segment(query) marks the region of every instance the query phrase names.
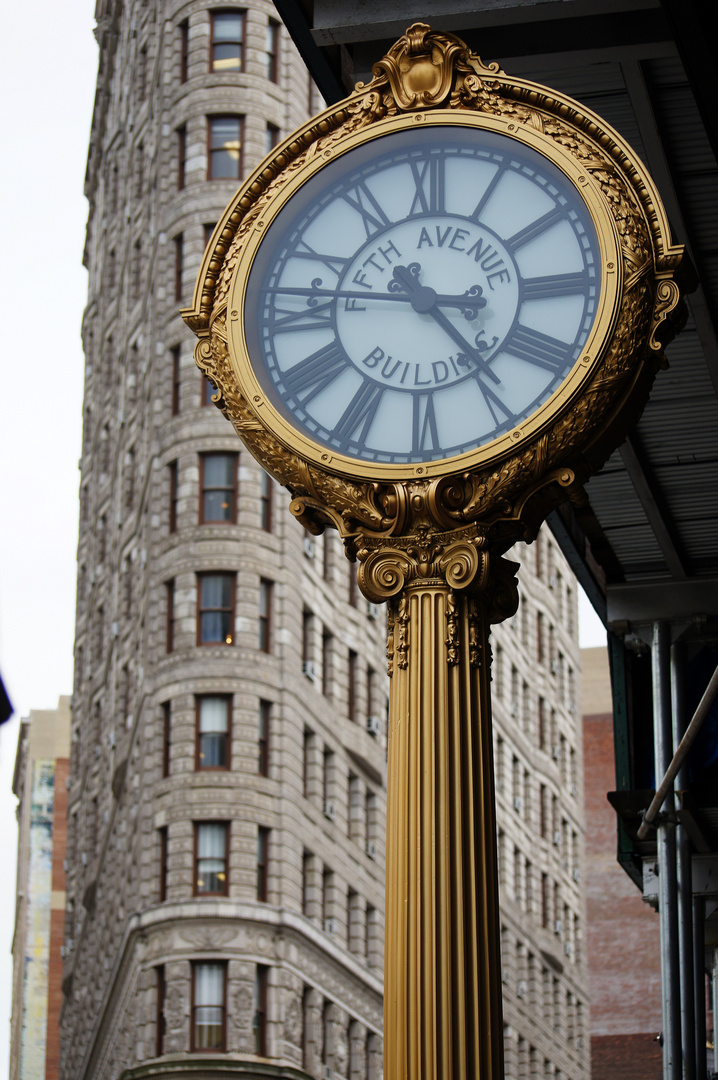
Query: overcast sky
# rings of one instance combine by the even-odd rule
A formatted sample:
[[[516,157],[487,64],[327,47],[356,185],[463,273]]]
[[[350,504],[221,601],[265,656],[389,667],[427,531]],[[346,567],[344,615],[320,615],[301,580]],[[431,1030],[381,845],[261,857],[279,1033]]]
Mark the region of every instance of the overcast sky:
[[[0,390],[0,450],[3,518],[0,536],[0,670],[17,715],[0,732],[0,848],[4,885],[0,895],[0,1079],[7,1078],[11,974],[10,951],[14,918],[14,797],[10,791],[19,719],[33,709],[55,707],[59,695],[71,692],[83,358],[79,332],[86,291],[86,274],[81,264],[87,210],[83,184],[97,65],[93,0],[38,0],[33,4],[6,4],[3,16],[3,53],[0,68],[4,165],[0,179],[4,217],[0,280],[3,305],[4,341]],[[586,601],[582,606],[582,645],[605,644],[605,634]]]

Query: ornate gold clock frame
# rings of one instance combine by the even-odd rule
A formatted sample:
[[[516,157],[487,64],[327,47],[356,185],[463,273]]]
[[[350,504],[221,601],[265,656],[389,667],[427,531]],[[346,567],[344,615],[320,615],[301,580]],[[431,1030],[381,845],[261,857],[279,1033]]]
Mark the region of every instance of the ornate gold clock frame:
[[[385,1080],[498,1080],[503,1074],[494,792],[491,740],[489,626],[516,612],[516,565],[501,557],[516,540],[531,541],[548,511],[567,498],[581,502],[583,482],[600,467],[641,412],[667,344],[685,316],[677,282],[688,273],[681,248],[671,243],[666,215],[652,182],[633,151],[597,117],[570,99],[537,84],[507,77],[496,64],[486,65],[457,38],[416,23],[373,68],[373,80],[299,129],[251,174],[219,221],[198,276],[193,305],[181,315],[198,337],[195,361],[218,391],[213,398],[259,463],[291,491],[290,511],[311,532],[337,527],[350,559],[359,560],[358,584],[370,602],[387,601],[390,696],[385,961]],[[365,463],[330,452],[292,427],[267,399],[254,373],[241,326],[241,300],[249,267],[269,225],[293,194],[330,161],[365,141],[390,131],[435,124],[471,125],[508,135],[548,157],[573,183],[588,205],[600,240],[604,283],[590,340],[567,379],[530,419],[480,449],[444,461],[406,465]]]

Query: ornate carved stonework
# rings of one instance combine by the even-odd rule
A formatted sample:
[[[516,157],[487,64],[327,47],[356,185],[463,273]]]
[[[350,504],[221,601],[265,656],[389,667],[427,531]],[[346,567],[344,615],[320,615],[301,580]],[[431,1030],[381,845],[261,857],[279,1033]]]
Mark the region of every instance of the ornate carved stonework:
[[[284,1034],[285,1040],[294,1046],[300,1046],[302,1033],[301,998],[297,993],[290,991],[286,991],[285,997]]]

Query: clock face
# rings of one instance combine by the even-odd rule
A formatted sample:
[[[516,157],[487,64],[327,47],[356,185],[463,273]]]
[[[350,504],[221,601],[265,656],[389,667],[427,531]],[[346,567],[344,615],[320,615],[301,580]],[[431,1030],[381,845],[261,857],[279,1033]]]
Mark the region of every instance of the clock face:
[[[413,464],[448,459],[481,447],[517,428],[540,409],[567,377],[583,351],[597,316],[601,287],[600,246],[591,213],[575,185],[545,156],[507,135],[477,128],[436,125],[391,132],[359,145],[319,170],[286,202],[265,233],[251,265],[244,302],[244,333],[255,376],[271,404],[290,424],[330,453],[374,463]]]

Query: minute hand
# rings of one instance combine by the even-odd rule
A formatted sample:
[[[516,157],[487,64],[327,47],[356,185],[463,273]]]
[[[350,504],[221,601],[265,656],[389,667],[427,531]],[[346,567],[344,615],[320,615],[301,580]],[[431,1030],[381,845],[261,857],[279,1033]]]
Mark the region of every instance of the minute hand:
[[[322,300],[332,300],[352,299],[368,301],[385,301],[405,303],[412,303],[412,296],[405,293],[387,292],[337,290],[288,286],[286,287],[268,287],[263,290],[266,294],[308,297],[310,306]],[[472,295],[469,289],[464,295],[435,294],[435,303],[439,306],[458,308],[468,319],[487,303],[479,296]]]
[[[501,380],[489,366],[478,351],[471,346],[443,312],[437,306],[436,299],[432,304],[424,303],[419,310],[415,304],[415,309],[430,315],[445,332],[480,369],[484,373],[496,383],[500,384]],[[417,275],[420,268],[416,263],[410,267],[396,266],[394,270],[392,283],[395,287],[404,289],[410,295],[422,293],[422,298],[428,291],[418,281]]]

